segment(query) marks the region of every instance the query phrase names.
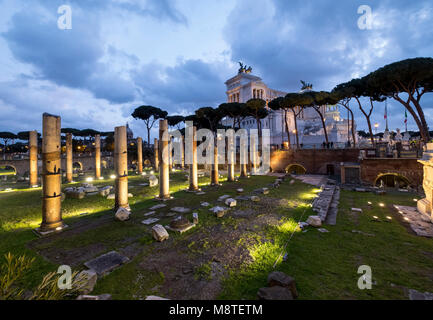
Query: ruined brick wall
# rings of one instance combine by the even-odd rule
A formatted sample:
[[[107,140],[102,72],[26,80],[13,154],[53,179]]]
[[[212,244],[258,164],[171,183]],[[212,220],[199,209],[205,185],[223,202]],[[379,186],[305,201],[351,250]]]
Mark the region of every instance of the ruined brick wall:
[[[363,182],[373,184],[378,176],[385,173],[394,173],[406,177],[413,186],[422,185],[423,177],[423,166],[415,159],[395,159],[391,158],[381,159],[367,159],[359,160],[359,149],[335,150],[309,149],[301,150],[275,151],[271,153],[271,167],[274,172],[282,172],[290,164],[300,164],[307,170],[307,174],[327,174],[327,165],[333,165],[336,177],[341,174],[340,162],[353,163],[360,163],[361,167],[361,178]]]
[[[340,176],[340,162],[358,162],[359,153],[359,149],[337,149],[333,150],[321,149],[305,149],[303,150],[290,150],[284,151],[282,150],[271,152],[271,167],[274,172],[283,171],[290,164],[300,164],[307,170],[307,174],[327,174],[327,165],[333,165],[335,174]]]
[[[374,183],[378,175],[388,173],[393,173],[401,175],[407,178],[412,186],[417,186],[422,185],[423,177],[423,168],[422,164],[417,161],[417,159],[394,159],[390,158],[388,159],[363,159],[361,162],[361,177],[362,181],[370,183]]]

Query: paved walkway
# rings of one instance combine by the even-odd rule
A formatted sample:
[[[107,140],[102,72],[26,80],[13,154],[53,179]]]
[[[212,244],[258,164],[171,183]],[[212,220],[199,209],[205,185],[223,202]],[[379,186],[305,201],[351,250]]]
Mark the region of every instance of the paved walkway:
[[[419,236],[427,237],[429,238],[433,238],[433,219],[426,215],[422,214],[418,211],[416,207],[393,205],[403,217],[404,220],[408,222],[412,230]]]

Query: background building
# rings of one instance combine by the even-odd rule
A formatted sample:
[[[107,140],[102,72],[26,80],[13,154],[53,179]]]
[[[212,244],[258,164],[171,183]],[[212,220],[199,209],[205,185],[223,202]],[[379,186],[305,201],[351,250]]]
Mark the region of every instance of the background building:
[[[225,82],[227,89],[226,93],[228,102],[237,102],[244,103],[251,99],[256,98],[262,99],[268,103],[272,100],[278,97],[284,97],[288,92],[271,89],[263,82],[261,78],[251,74],[251,69],[247,70],[241,66],[238,74]],[[312,108],[302,109],[297,117],[297,124],[299,135],[299,143],[305,148],[321,147],[322,143],[326,141],[321,119],[317,112]],[[351,139],[351,122],[341,116],[339,107],[334,105],[332,106],[322,106],[321,111],[325,118],[325,123],[327,130],[329,142],[332,142],[334,147],[342,147],[346,146],[349,138]],[[270,129],[272,145],[280,146],[287,141],[287,134],[283,110],[276,111],[269,109],[269,116],[262,120],[262,129]],[[288,124],[290,135],[291,144],[296,146],[295,124],[293,112],[288,111]],[[250,129],[256,129],[257,125],[256,120],[251,117],[247,117],[241,123],[241,128]],[[223,120],[223,125],[231,125],[233,120],[228,118]]]

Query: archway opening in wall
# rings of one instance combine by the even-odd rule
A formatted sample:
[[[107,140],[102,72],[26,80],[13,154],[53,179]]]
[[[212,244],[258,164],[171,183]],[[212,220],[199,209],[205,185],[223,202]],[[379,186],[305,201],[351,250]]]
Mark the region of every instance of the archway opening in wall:
[[[335,174],[335,166],[332,164],[327,164],[327,175],[330,176],[334,176]]]
[[[287,174],[301,175],[306,174],[307,170],[302,165],[298,164],[291,164],[287,166],[285,170]]]
[[[82,163],[77,161],[75,162],[73,162],[73,170],[74,172],[78,171],[82,171],[83,169]]]
[[[397,173],[387,173],[383,174],[380,174],[376,179],[374,185],[378,187],[382,186],[392,188],[407,188],[410,184],[409,180],[405,177]]]
[[[17,173],[16,168],[12,166],[8,165],[3,165],[5,166],[0,166],[0,176],[9,176],[16,175]]]

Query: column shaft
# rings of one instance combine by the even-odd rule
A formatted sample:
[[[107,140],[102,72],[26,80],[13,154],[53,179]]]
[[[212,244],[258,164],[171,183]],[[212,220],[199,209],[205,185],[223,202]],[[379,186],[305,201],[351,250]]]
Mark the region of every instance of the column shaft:
[[[114,153],[115,161],[115,171],[116,175],[115,186],[115,212],[118,208],[123,207],[129,209],[128,196],[128,179],[127,156],[127,141],[126,126],[115,127],[115,148]]]
[[[194,191],[198,190],[198,178],[197,155],[197,151],[196,130],[196,126],[192,127],[192,147],[191,149],[193,154],[192,155],[192,164],[189,165],[190,172],[189,175],[189,180],[190,184],[189,189],[190,191]]]
[[[143,138],[139,137],[137,139],[137,154],[138,172],[140,174],[142,174],[143,170],[143,155],[142,148],[143,142],[142,144],[142,139]]]
[[[69,184],[73,181],[73,151],[72,138],[72,134],[67,132],[66,137],[66,179]]]
[[[214,149],[214,164],[212,165],[211,178],[211,184],[213,185],[217,185],[219,184],[219,180],[218,163],[218,148],[215,144]]]
[[[101,160],[100,141],[100,136],[98,133],[95,137],[95,178],[98,179],[101,177]]]
[[[160,173],[159,178],[160,190],[159,199],[167,199],[170,197],[169,188],[169,149],[168,120],[160,120],[159,125],[159,153],[160,157],[159,167]]]
[[[42,158],[43,162],[42,169],[42,178],[43,182],[42,195],[42,221],[40,229],[42,232],[54,230],[58,228],[62,228],[63,224],[61,212],[61,137],[61,121],[60,117],[44,113],[43,116],[43,130],[42,153]]]
[[[157,138],[155,138],[154,143],[154,167],[157,172],[159,169],[159,143]]]
[[[235,153],[233,149],[233,138],[229,137],[227,137],[227,155],[228,165],[227,163],[228,176],[227,181],[230,182],[231,182],[235,181],[234,169],[235,163],[234,159]]]
[[[38,138],[37,131],[31,131],[29,134],[29,159],[30,157],[29,164],[29,171],[30,175],[29,180],[30,187],[32,187],[38,185],[38,171],[37,173],[38,167]]]

